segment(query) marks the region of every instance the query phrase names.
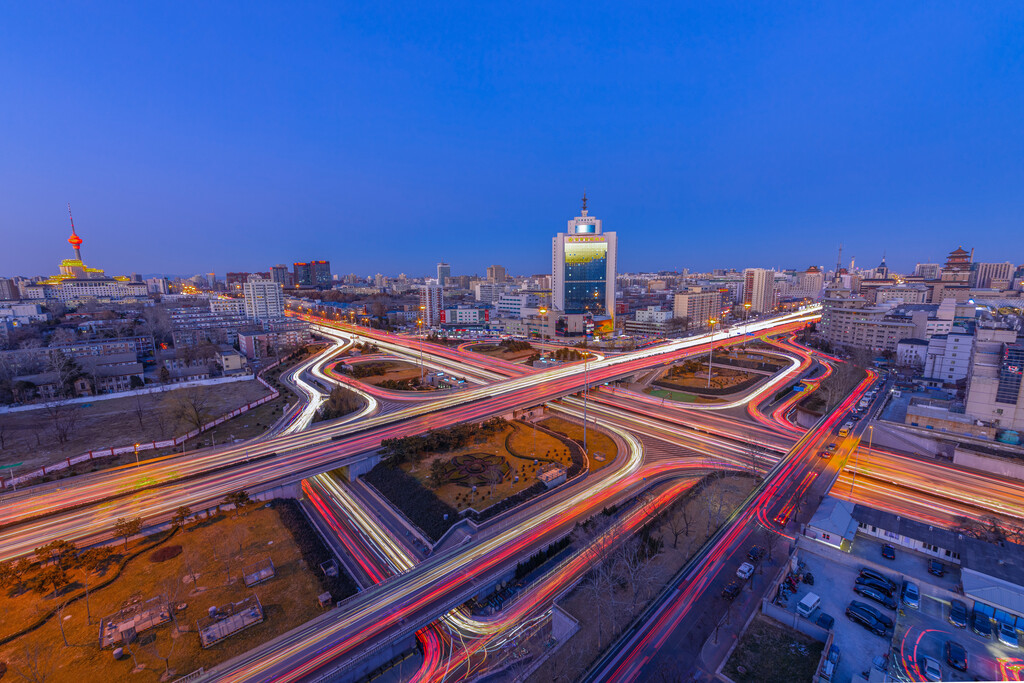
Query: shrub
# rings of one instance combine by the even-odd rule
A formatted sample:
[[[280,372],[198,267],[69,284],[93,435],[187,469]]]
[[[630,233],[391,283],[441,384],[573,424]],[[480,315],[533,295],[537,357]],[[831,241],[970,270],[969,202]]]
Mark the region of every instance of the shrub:
[[[182,553],[182,546],[178,545],[172,545],[159,548],[150,554],[149,557],[150,562],[157,563],[169,560],[177,556]]]

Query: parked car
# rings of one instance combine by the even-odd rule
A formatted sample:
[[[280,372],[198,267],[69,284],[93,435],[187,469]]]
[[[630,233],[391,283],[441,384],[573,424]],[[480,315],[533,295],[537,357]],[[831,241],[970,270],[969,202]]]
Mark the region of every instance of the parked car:
[[[956,599],[951,599],[950,611],[948,620],[950,624],[958,628],[967,628],[967,609],[965,603]]]
[[[950,640],[945,643],[945,657],[948,664],[953,667],[963,672],[967,672],[967,654],[966,650],[962,645],[955,641]]]
[[[897,584],[889,579],[884,575],[870,568],[862,568],[859,573],[861,577],[872,578],[890,586],[890,593],[896,589]]]
[[[841,652],[837,646],[831,645],[827,655],[823,661],[819,673],[820,680],[829,681],[835,676],[841,656]]]
[[[860,585],[855,585],[854,590],[856,593],[881,604],[892,610],[896,610],[898,606],[896,600],[889,595],[873,587]]]
[[[914,609],[919,609],[920,605],[920,594],[918,588],[914,583],[908,581],[904,581],[901,594],[903,604]]]
[[[846,610],[846,616],[852,621],[858,623],[878,636],[885,636],[887,629],[882,623],[869,614],[849,606]]]
[[[891,560],[895,560],[895,547],[890,544],[884,544],[881,549],[881,553],[883,558]]]
[[[872,616],[885,626],[887,628],[893,627],[893,620],[880,612],[877,609],[870,605],[860,601],[854,600],[850,602],[850,607],[860,610]]]
[[[833,617],[825,612],[821,612],[816,620],[817,625],[823,628],[828,629],[832,629],[834,625],[835,621]]]
[[[738,596],[741,590],[741,585],[736,581],[732,581],[722,590],[722,597],[731,600]]]
[[[972,614],[971,625],[974,632],[980,636],[987,638],[991,637],[992,628],[991,627],[991,622],[988,616],[976,610]]]
[[[736,576],[741,579],[745,580],[749,578],[753,573],[754,569],[754,565],[749,562],[745,562],[736,570]]]
[[[940,561],[934,559],[929,561],[928,569],[929,573],[935,576],[940,577],[944,576],[945,571],[944,566]]]
[[[1014,626],[1004,622],[1000,622],[998,633],[998,640],[1005,645],[1015,649],[1019,647],[1019,643],[1016,630]]]
[[[832,457],[833,453],[827,450],[821,450],[818,455],[822,458],[827,459]]]
[[[942,681],[942,671],[938,662],[934,659],[929,657],[922,656],[918,658],[918,664],[921,674],[929,681]]]
[[[855,585],[871,587],[876,589],[890,596],[892,595],[893,589],[890,583],[877,580],[873,577],[860,576],[855,579]]]
[[[861,415],[858,413],[854,413],[850,415],[850,419],[854,421],[858,421],[861,419]]]
[[[766,550],[759,546],[752,546],[747,553],[747,557],[750,562],[756,563],[760,561],[766,554]]]
[[[838,446],[834,443],[830,443],[826,445],[825,450],[832,452],[836,451],[837,447]]]

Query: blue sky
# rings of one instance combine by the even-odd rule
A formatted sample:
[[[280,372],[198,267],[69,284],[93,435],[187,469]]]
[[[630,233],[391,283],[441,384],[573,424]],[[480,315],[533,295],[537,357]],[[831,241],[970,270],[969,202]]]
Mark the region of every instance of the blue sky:
[[[272,263],[327,257],[337,272],[426,274],[443,257],[457,274],[480,273],[493,262],[523,274],[550,268],[550,239],[578,209],[585,188],[594,214],[619,235],[619,271],[743,266],[790,267],[834,263],[838,243],[862,265],[875,265],[884,249],[897,269],[937,259],[962,242],[981,260],[1024,262],[1024,3],[786,3],[757,3],[397,3],[5,3],[0,10],[0,274],[50,273],[68,251],[66,203],[71,201],[87,261],[113,272],[194,272],[263,269]]]

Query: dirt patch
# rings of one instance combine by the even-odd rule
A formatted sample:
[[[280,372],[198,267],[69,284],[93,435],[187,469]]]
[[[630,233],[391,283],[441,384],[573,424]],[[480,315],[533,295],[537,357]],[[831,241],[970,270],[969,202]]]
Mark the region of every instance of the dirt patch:
[[[149,563],[144,556],[131,561],[111,585],[91,593],[88,601],[78,600],[37,629],[0,648],[0,658],[15,670],[26,671],[34,665],[45,670],[47,680],[72,680],[82,683],[128,680],[134,665],[131,657],[115,662],[110,651],[98,649],[98,620],[121,609],[127,602],[171,593],[173,605],[186,605],[175,613],[175,621],[145,632],[132,648],[138,664],[145,667],[147,679],[155,680],[166,670],[162,657],[168,657],[169,668],[181,676],[202,667],[207,669],[303,623],[321,613],[316,599],[321,589],[311,569],[307,567],[296,544],[272,508],[258,507],[238,516],[222,516],[203,521],[174,536],[184,553],[161,563]],[[206,614],[209,606],[236,602],[256,593],[265,610],[266,620],[205,650],[200,647],[195,621]],[[14,595],[0,594],[0,610],[4,614],[3,631],[9,633],[30,620],[33,613],[54,608],[55,597],[30,593]],[[247,566],[268,556],[273,560],[277,576],[252,588],[246,588],[240,577]],[[69,644],[64,643],[60,623]],[[104,577],[93,575],[92,582]]]
[[[813,681],[824,644],[763,615],[757,615],[744,633],[723,670],[736,683],[758,682],[777,683]]]
[[[616,442],[608,435],[589,423],[586,430],[587,451],[591,471],[599,470],[615,460],[618,452]],[[583,425],[558,417],[551,417],[540,421],[541,426],[564,435],[576,441],[582,448],[584,431]]]
[[[4,444],[0,457],[4,464],[23,462],[16,472],[26,473],[42,466],[95,450],[172,438],[194,428],[181,416],[187,393],[193,392],[203,406],[202,413],[208,415],[210,420],[269,394],[265,387],[254,379],[210,386],[173,390],[152,394],[66,405],[61,410],[74,412],[74,425],[66,442],[58,444],[55,420],[60,419],[45,408],[0,415],[0,429],[4,429]]]
[[[495,358],[511,361],[516,361],[528,358],[537,353],[537,350],[532,348],[515,351],[510,351],[496,344],[481,344],[472,346],[467,349],[479,354]]]

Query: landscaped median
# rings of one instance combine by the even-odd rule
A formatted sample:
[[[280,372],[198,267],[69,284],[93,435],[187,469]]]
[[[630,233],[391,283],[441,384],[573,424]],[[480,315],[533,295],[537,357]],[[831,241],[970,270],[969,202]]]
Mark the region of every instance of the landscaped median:
[[[578,445],[556,433],[563,430],[571,435],[582,426],[555,417],[552,429],[538,428],[527,422],[507,422],[498,417],[478,425],[462,424],[416,436],[382,442],[384,460],[363,478],[435,542],[463,515],[480,522],[544,492],[549,487],[541,479],[560,472],[570,479],[584,470],[582,451]],[[591,427],[587,437],[593,447],[600,444],[603,460],[591,459],[592,468],[614,461],[615,445],[611,438]]]

